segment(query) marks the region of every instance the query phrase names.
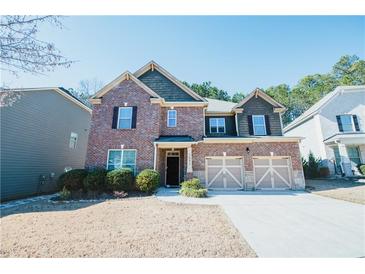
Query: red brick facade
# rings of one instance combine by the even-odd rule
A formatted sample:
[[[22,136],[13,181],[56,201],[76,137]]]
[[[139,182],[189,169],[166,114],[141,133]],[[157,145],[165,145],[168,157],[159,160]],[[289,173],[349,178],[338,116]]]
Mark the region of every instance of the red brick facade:
[[[117,87],[105,94],[102,99],[102,103],[94,105],[87,153],[86,167],[106,167],[108,149],[119,149],[122,143],[125,149],[137,149],[137,170],[141,170],[147,168],[153,168],[153,158],[154,150],[153,143],[155,139],[159,137],[160,133],[159,123],[160,117],[160,105],[150,103],[150,95],[131,80],[124,81]],[[112,129],[113,109],[116,106],[124,106],[125,102],[129,106],[137,106],[137,121],[135,129]]]
[[[177,111],[177,127],[171,128],[167,128],[167,108],[150,102],[150,95],[132,80],[126,80],[103,96],[101,104],[94,104],[86,161],[86,167],[106,167],[108,149],[120,149],[122,143],[125,149],[137,149],[137,170],[140,171],[146,168],[153,168],[154,154],[154,149],[153,142],[161,135],[189,135],[198,140],[202,140],[204,124],[203,107],[174,107]],[[137,120],[135,129],[112,129],[113,109],[116,106],[124,106],[125,102],[129,106],[137,106]]]
[[[205,169],[205,157],[210,156],[223,156],[223,152],[225,152],[227,156],[243,156],[244,162],[244,167],[246,171],[253,171],[253,156],[270,156],[272,151],[274,156],[291,156],[292,166],[294,170],[301,170],[301,161],[298,143],[294,142],[290,143],[290,142],[270,142],[265,143],[243,143],[239,144],[235,143],[224,144],[218,143],[201,143],[192,147],[192,152],[193,156],[192,161],[194,171],[199,170],[201,171]],[[247,153],[246,148],[249,148],[249,153]]]
[[[177,107],[173,108],[177,111],[177,127],[167,127],[167,112],[169,108],[163,107],[161,110],[161,135],[189,135],[196,140],[201,140],[204,134],[204,120],[203,107]]]
[[[89,168],[96,167],[107,167],[108,149],[119,149],[123,144],[125,149],[136,149],[137,153],[136,163],[138,172],[147,168],[154,168],[155,150],[154,141],[162,135],[189,135],[199,142],[192,145],[192,165],[193,173],[187,173],[187,148],[189,144],[175,148],[180,151],[180,177],[181,181],[198,172],[200,175],[204,175],[205,165],[205,156],[223,156],[223,151],[228,156],[243,156],[244,162],[244,169],[247,174],[253,171],[253,156],[290,156],[293,170],[300,173],[297,177],[301,177],[302,169],[298,142],[288,142],[231,143],[211,143],[203,142],[204,128],[204,110],[203,106],[191,107],[173,107],[177,112],[177,126],[173,128],[167,128],[167,112],[168,108],[156,103],[152,104],[148,93],[132,80],[125,80],[104,95],[101,99],[101,104],[94,105],[85,166]],[[121,106],[137,106],[136,128],[128,129],[112,129],[113,109]],[[157,149],[156,168],[161,174],[161,182],[165,184],[165,159],[167,148]]]

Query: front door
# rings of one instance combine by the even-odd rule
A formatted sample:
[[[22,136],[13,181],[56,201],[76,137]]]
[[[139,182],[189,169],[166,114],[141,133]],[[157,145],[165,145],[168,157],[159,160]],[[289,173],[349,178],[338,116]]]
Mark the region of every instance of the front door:
[[[166,185],[171,186],[178,186],[179,184],[179,156],[167,156],[166,161]]]

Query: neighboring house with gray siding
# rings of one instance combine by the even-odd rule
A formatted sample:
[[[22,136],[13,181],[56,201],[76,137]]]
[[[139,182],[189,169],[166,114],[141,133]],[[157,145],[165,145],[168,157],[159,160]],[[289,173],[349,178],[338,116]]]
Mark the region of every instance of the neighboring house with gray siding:
[[[84,168],[91,115],[91,109],[86,106],[74,97],[66,90],[62,88],[35,88],[29,89],[6,90],[0,93],[1,99],[0,117],[1,121],[1,146],[0,150],[1,174],[1,201],[19,198],[55,190],[57,178],[68,168]]]
[[[311,151],[315,157],[321,158],[322,162],[322,166],[327,166],[332,174],[340,174],[348,176],[358,175],[357,165],[365,163],[365,86],[340,86],[328,94],[283,129],[286,136],[301,136],[305,137],[300,146],[302,157],[307,158]]]

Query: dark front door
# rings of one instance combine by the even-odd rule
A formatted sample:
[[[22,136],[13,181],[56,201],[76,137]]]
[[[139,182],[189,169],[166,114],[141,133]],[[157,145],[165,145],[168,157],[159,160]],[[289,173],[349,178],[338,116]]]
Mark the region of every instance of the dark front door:
[[[178,186],[179,184],[179,157],[167,157],[167,161],[166,180],[166,185],[174,186]]]

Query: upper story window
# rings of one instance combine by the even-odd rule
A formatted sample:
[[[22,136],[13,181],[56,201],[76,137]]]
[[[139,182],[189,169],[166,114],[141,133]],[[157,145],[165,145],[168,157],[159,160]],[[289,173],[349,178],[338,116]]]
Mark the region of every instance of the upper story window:
[[[252,119],[253,131],[254,135],[267,135],[265,119],[265,115],[252,115]]]
[[[210,133],[224,133],[226,132],[225,123],[225,118],[211,118],[209,119]]]
[[[337,120],[338,127],[340,132],[349,132],[360,131],[358,120],[356,115],[344,114],[345,115],[340,115],[336,116]]]
[[[73,132],[71,132],[70,137],[69,144],[69,148],[75,149],[77,144],[78,136],[78,134]]]
[[[132,128],[132,107],[119,107],[118,120],[118,127],[116,128],[123,129],[128,129]]]
[[[169,109],[171,110],[168,110],[167,117],[167,127],[176,127],[177,121],[177,111],[173,109]]]

